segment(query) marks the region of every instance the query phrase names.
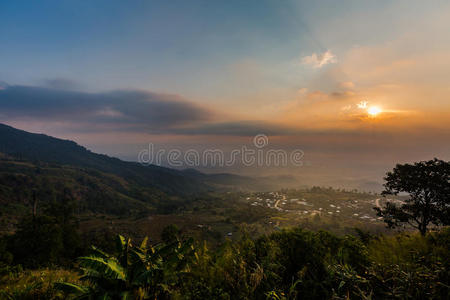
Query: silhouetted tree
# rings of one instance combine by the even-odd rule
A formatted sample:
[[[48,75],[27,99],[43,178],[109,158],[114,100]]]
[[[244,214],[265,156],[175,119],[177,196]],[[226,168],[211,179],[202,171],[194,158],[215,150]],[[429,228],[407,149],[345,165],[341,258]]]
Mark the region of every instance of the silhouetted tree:
[[[430,224],[441,225],[449,225],[450,205],[450,163],[436,159],[428,161],[424,161],[412,164],[397,164],[392,172],[388,172],[385,181],[383,195],[396,195],[403,193],[407,193],[410,197],[399,205],[393,202],[387,202],[384,208],[376,208],[378,215],[383,217],[389,228],[393,228],[406,223],[418,229],[422,235],[425,235]]]
[[[73,214],[75,205],[72,195],[69,189],[64,189],[64,195],[60,201],[53,201],[49,203],[43,208],[41,213],[37,215],[37,211],[34,207],[31,216],[26,216],[19,222],[17,231],[10,238],[10,242],[8,245],[9,252],[13,254],[15,263],[22,264],[27,267],[38,267],[55,264],[70,264],[72,260],[80,254],[81,250],[81,242],[78,230],[78,224]],[[33,191],[33,198],[36,199],[36,193]],[[33,203],[38,202],[34,200]]]

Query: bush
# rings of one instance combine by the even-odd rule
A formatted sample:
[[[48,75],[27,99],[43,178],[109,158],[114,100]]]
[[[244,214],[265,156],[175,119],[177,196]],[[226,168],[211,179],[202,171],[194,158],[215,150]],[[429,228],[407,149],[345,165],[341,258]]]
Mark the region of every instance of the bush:
[[[214,250],[209,249],[206,243],[194,244],[192,240],[181,242],[173,236],[164,243],[148,246],[145,241],[139,246],[120,236],[117,243],[117,251],[113,256],[93,247],[93,254],[80,258],[78,262],[83,274],[79,282],[57,283],[58,289],[74,296],[121,298],[127,296],[135,299],[255,299],[449,299],[449,264],[450,230],[446,229],[423,236],[419,234],[404,234],[366,239],[349,236],[339,237],[324,231],[313,232],[294,227],[254,239],[243,233],[238,241],[233,242],[229,240]],[[41,280],[35,273],[5,268],[3,274],[9,274],[13,283],[4,292],[4,297],[31,297],[55,299],[62,296],[49,286],[50,279]],[[53,281],[60,281],[61,276],[54,276]]]

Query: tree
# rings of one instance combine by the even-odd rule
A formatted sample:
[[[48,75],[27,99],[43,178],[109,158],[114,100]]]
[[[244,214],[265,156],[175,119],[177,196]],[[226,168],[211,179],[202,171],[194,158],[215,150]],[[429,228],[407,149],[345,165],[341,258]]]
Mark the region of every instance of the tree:
[[[64,196],[60,201],[53,201],[43,207],[41,214],[37,214],[36,205],[33,209],[32,214],[24,217],[18,224],[18,229],[15,234],[10,237],[10,242],[8,245],[9,252],[13,254],[15,263],[22,264],[27,267],[39,267],[54,264],[70,264],[72,260],[81,254],[81,242],[78,230],[78,225],[76,219],[73,214],[75,205],[73,199],[66,196],[70,194],[70,190],[65,189]],[[33,193],[33,202],[37,203],[35,191]]]
[[[419,230],[422,235],[425,235],[430,225],[449,225],[450,207],[450,162],[435,159],[428,161],[423,161],[412,164],[397,164],[393,171],[388,173],[384,179],[386,182],[384,185],[385,189],[382,193],[383,196],[389,195],[408,194],[408,198],[400,204],[391,201],[386,203],[385,208],[374,208],[379,216],[383,217],[389,228],[394,228],[406,224],[408,224]]]
[[[45,265],[49,265],[58,263],[60,259],[64,254],[63,237],[63,233],[61,227],[55,221],[55,219],[49,216],[39,216],[33,217],[27,216],[19,223],[17,232],[11,237],[11,241],[8,246],[11,252],[14,256],[14,262],[17,264],[21,264],[27,267],[36,268]]]

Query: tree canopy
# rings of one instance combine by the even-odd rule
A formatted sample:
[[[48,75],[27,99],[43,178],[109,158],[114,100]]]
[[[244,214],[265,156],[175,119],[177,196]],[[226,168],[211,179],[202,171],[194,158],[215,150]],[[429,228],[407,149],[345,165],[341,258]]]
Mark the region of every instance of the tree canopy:
[[[393,171],[386,173],[383,195],[399,195],[407,194],[408,198],[403,201],[388,201],[384,208],[376,208],[378,215],[383,217],[388,226],[392,228],[408,224],[419,230],[422,235],[425,235],[431,224],[438,226],[443,225],[449,225],[450,207],[450,163],[436,158],[428,161],[423,161],[412,164],[397,164]]]

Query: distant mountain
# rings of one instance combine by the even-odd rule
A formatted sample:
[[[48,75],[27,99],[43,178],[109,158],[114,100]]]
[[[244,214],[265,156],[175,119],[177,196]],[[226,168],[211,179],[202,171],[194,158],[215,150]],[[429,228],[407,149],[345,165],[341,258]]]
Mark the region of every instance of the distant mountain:
[[[281,183],[295,184],[295,180],[290,177],[282,178],[256,178],[223,173],[224,174],[205,174],[194,169],[178,170],[152,165],[145,166],[135,162],[127,162],[116,158],[94,153],[70,140],[64,140],[41,134],[30,133],[0,123],[0,152],[3,156],[10,157],[16,160],[24,160],[34,164],[41,163],[48,163],[71,167],[83,168],[117,176],[137,187],[150,188],[168,196],[184,197],[190,195],[194,195],[211,191],[228,189],[251,190],[271,190],[279,188]]]
[[[34,162],[43,162],[90,168],[100,171],[117,175],[135,183],[149,187],[155,187],[168,194],[183,195],[199,192],[204,192],[208,190],[208,187],[196,178],[180,171],[152,165],[148,166],[144,166],[138,163],[124,161],[104,155],[94,153],[79,145],[72,141],[59,139],[42,134],[36,134],[16,129],[6,125],[0,124],[0,152],[19,159],[23,159]]]

